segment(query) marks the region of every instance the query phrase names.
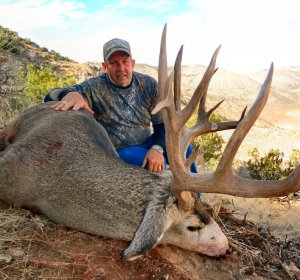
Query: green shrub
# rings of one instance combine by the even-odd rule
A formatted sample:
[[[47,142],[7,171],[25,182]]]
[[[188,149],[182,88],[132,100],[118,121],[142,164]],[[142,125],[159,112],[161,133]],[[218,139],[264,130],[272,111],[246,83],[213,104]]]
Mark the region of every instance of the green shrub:
[[[295,149],[293,151],[288,162],[283,162],[284,153],[276,149],[272,149],[262,157],[259,153],[257,148],[253,148],[253,149],[249,151],[249,155],[253,158],[247,161],[246,166],[248,168],[250,176],[253,178],[261,180],[273,180],[271,179],[277,180],[282,179],[289,175],[291,172],[297,165],[300,161],[300,151]]]
[[[19,54],[18,45],[15,39],[16,38],[16,34],[12,32],[7,29],[0,26],[0,51],[2,50],[4,51],[11,52],[15,54]]]
[[[222,146],[225,142],[222,137],[219,134],[215,133],[208,133],[201,136],[195,138],[192,143],[193,146],[200,146],[203,152],[203,155],[204,161],[210,165],[212,169],[214,168],[222,153]],[[193,126],[196,122],[198,118],[198,114],[193,114],[187,123],[187,126]],[[221,122],[222,118],[213,114],[212,114],[210,118],[211,123],[212,122]]]
[[[0,122],[0,126],[4,124],[4,122],[9,121],[18,113],[18,111],[23,109],[21,104],[19,102],[19,96],[23,93],[24,85],[24,80],[22,74],[22,68],[20,63],[13,60],[7,59],[2,65],[0,62]]]
[[[42,47],[41,50],[43,52],[49,52],[47,48],[46,47]]]
[[[29,38],[25,38],[24,41],[26,44],[32,46],[36,48],[40,48],[40,46],[38,44],[34,42],[30,39]]]
[[[222,146],[225,142],[222,137],[219,134],[215,133],[209,133],[196,138],[194,140],[192,144],[194,146],[200,146],[202,149],[203,153],[204,161],[212,164],[216,162],[220,157],[222,154]]]
[[[298,149],[292,149],[292,152],[290,156],[290,165],[292,169],[296,168],[299,163],[300,165],[300,150]]]
[[[47,92],[54,88],[59,87],[65,87],[76,83],[76,78],[65,75],[60,75],[56,73],[51,69],[46,67],[39,67],[29,64],[27,67],[27,73],[25,79],[25,85],[23,97],[23,101],[29,103],[38,103],[43,102],[44,97]]]

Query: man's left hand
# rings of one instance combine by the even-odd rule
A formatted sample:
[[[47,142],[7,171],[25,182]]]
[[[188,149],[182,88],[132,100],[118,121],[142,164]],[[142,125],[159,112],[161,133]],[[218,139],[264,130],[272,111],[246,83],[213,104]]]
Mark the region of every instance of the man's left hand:
[[[143,169],[148,163],[148,170],[153,173],[160,173],[164,168],[164,158],[163,154],[153,149],[149,149],[144,159],[142,167]]]

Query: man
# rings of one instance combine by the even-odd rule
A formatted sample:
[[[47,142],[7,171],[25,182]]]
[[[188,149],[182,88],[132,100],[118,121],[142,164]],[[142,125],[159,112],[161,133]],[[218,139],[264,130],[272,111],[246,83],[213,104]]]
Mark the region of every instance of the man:
[[[166,163],[165,144],[165,133],[162,112],[152,116],[151,112],[158,102],[157,82],[149,76],[134,72],[135,61],[132,57],[129,43],[123,39],[114,38],[103,45],[103,54],[104,62],[101,64],[106,72],[99,76],[88,80],[82,83],[57,91],[51,91],[45,96],[45,101],[61,100],[52,106],[55,110],[67,111],[71,109],[76,110],[85,109],[95,117],[104,127],[107,131],[113,144],[116,148],[120,158],[129,163],[147,168],[150,172],[157,173],[164,169]],[[194,172],[197,172],[194,165]],[[152,122],[153,133],[151,128]]]

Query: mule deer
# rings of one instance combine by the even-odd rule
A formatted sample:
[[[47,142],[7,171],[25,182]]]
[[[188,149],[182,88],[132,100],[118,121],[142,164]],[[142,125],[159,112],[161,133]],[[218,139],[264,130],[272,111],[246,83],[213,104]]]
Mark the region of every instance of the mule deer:
[[[279,181],[257,181],[240,178],[232,172],[232,162],[239,145],[265,105],[270,87],[273,69],[272,65],[255,103],[246,116],[244,111],[239,121],[223,122],[213,127],[208,118],[221,102],[207,112],[205,108],[205,101],[209,82],[215,71],[216,59],[219,49],[214,54],[208,68],[188,105],[182,111],[180,107],[180,75],[182,47],[176,60],[174,73],[167,77],[166,44],[166,27],[162,36],[159,67],[159,90],[162,101],[154,108],[154,113],[163,108],[166,128],[167,151],[172,174],[166,171],[159,175],[152,174],[140,168],[129,165],[118,159],[116,151],[103,127],[90,115],[85,111],[53,111],[48,103],[35,106],[24,111],[15,121],[0,132],[0,199],[8,203],[41,211],[54,221],[79,230],[106,237],[131,241],[130,245],[121,254],[122,258],[131,260],[144,254],[158,244],[168,243],[211,256],[224,255],[228,248],[228,241],[217,224],[193,197],[190,192],[200,192],[221,193],[249,197],[264,197],[284,195],[299,190],[300,165],[286,179]],[[194,174],[189,172],[189,166],[196,158],[195,152],[187,160],[184,153],[193,138],[203,133],[236,128],[226,148],[215,172],[208,174]],[[199,104],[199,118],[195,127],[187,128],[184,124]]]

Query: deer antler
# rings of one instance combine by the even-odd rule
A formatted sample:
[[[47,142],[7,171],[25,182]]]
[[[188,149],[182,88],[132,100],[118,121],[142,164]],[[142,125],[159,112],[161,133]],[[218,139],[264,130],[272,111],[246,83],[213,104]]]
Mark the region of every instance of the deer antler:
[[[245,116],[246,107],[242,113],[241,117],[238,121],[228,122],[223,122],[214,124],[209,121],[209,116],[223,101],[220,102],[207,112],[205,110],[205,101],[209,83],[211,79],[216,71],[215,66],[217,57],[220,47],[216,50],[204,75],[187,106],[182,110],[180,109],[181,81],[181,70],[182,46],[179,52],[176,61],[173,73],[168,76],[167,71],[166,38],[166,25],[162,35],[159,65],[159,93],[162,100],[153,110],[153,114],[165,107],[164,120],[166,131],[166,144],[169,164],[173,174],[172,192],[178,199],[180,204],[185,208],[191,207],[191,197],[184,192],[195,192],[220,193],[248,197],[271,197],[285,195],[300,190],[300,165],[284,180],[277,181],[273,180],[269,181],[251,180],[240,177],[233,173],[232,168],[233,160],[240,145],[266,104],[271,84],[273,72],[273,64],[271,64],[270,70],[254,104]],[[229,141],[225,149],[215,172],[206,174],[196,174],[192,173],[187,169],[192,159],[186,159],[186,151],[188,146],[195,137],[209,132],[225,130],[236,128]],[[194,127],[189,128],[184,125],[195,110],[199,103],[198,120]]]

